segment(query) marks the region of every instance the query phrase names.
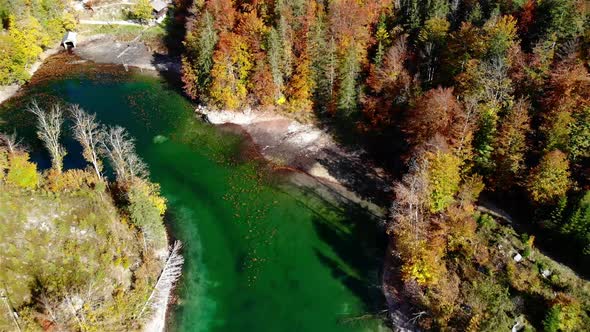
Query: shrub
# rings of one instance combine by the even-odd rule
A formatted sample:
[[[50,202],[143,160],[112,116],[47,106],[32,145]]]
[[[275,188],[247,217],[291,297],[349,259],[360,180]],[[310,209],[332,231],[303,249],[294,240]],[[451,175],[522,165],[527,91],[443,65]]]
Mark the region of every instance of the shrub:
[[[129,13],[128,12],[128,17],[133,20],[136,20],[141,22],[145,22],[149,21],[152,17],[152,8],[150,4],[149,0],[139,0],[133,7]]]
[[[20,187],[25,188],[32,189],[36,187],[39,181],[39,175],[37,172],[36,164],[32,163],[28,161],[29,157],[27,153],[18,153],[10,155],[10,168],[7,175],[7,181],[11,183]]]
[[[45,185],[51,191],[55,192],[67,190],[68,191],[76,191],[81,189],[84,187],[92,187],[99,181],[94,173],[83,170],[79,170],[75,169],[60,173],[52,169],[48,171],[46,178]]]
[[[572,298],[560,292],[557,296],[553,304],[547,313],[545,318],[543,321],[543,327],[545,332],[570,331],[576,331],[581,327],[583,312],[579,302]]]
[[[159,196],[158,187],[141,181],[137,181],[131,185],[127,194],[129,203],[128,210],[131,222],[142,230],[146,238],[158,246],[163,245],[165,241],[165,229],[163,223],[162,216],[166,209],[165,200]]]
[[[2,180],[5,178],[6,174],[6,169],[7,171],[9,167],[9,163],[8,156],[6,150],[0,149],[0,180]]]

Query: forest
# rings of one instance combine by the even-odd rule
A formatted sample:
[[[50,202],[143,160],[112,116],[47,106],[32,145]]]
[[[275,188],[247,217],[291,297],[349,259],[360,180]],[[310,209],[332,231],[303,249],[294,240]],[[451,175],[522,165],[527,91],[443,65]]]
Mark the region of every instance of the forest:
[[[566,263],[583,275],[589,276],[590,250],[590,26],[588,2],[576,0],[401,0],[269,1],[195,0],[189,7],[182,79],[186,94],[199,102],[221,109],[237,110],[248,108],[280,112],[301,120],[325,124],[379,152],[376,157],[400,175],[394,186],[388,231],[395,249],[390,258],[400,266],[400,299],[415,305],[413,323],[426,330],[489,331],[509,330],[517,319],[520,328],[550,331],[584,331],[589,325],[590,293],[567,276],[547,267],[542,251]],[[481,210],[486,201],[511,213],[514,225],[506,225],[506,221]]]
[[[41,53],[46,49],[55,46],[61,38],[65,30],[73,30],[76,25],[75,16],[66,10],[68,2],[60,0],[35,0],[31,1],[9,0],[0,0],[0,20],[1,24],[0,35],[0,85],[8,85],[14,83],[24,83],[30,78],[29,69],[38,59]]]
[[[177,278],[182,261],[178,256],[179,245],[169,253],[167,249],[167,237],[163,222],[166,200],[159,194],[159,186],[147,180],[147,168],[135,152],[133,140],[122,127],[106,127],[97,122],[94,114],[89,114],[76,105],[64,106],[56,104],[44,109],[34,102],[28,109],[37,119],[37,135],[52,160],[50,169],[40,172],[36,163],[31,162],[27,147],[15,134],[0,133],[0,248],[2,255],[0,262],[0,292],[3,310],[0,311],[0,331],[121,331],[139,330],[148,319],[159,294]],[[64,171],[64,157],[68,152],[61,143],[65,132],[64,123],[71,124],[71,132],[82,147],[83,158],[90,165],[85,169],[70,168]],[[112,172],[114,176],[111,181],[105,176]],[[102,162],[106,159],[110,168],[105,168]]]

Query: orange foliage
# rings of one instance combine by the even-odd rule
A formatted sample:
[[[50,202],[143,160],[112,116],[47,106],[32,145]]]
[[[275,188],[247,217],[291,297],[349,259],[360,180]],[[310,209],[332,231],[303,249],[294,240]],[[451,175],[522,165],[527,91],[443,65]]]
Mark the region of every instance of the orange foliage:
[[[206,4],[206,8],[213,16],[215,20],[215,29],[218,31],[231,31],[234,25],[236,18],[237,13],[234,7],[234,2],[231,0],[208,0]]]
[[[428,141],[433,138],[438,134],[443,137],[450,148],[457,148],[461,143],[461,139],[467,134],[464,130],[466,127],[466,119],[463,108],[456,99],[453,93],[453,88],[439,88],[430,90],[423,96],[418,101],[415,108],[410,112],[406,126],[406,132],[410,137],[409,141],[414,145],[420,145]]]
[[[87,170],[74,169],[59,173],[52,169],[50,169],[46,174],[44,186],[52,192],[67,191],[74,191],[79,190],[85,187],[88,188],[92,188],[100,181],[93,172],[85,171]]]

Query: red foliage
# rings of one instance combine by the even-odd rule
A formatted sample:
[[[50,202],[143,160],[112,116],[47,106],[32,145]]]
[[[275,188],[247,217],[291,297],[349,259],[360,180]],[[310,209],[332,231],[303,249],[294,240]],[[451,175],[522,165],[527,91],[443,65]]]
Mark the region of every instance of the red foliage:
[[[529,31],[530,27],[534,24],[537,5],[536,0],[528,0],[523,7],[521,12],[519,12],[517,16],[518,22],[518,29],[521,34],[525,34]]]
[[[444,137],[449,147],[457,147],[460,143],[466,123],[466,119],[462,105],[457,100],[453,94],[453,88],[440,88],[430,90],[423,96],[418,101],[415,108],[411,110],[407,121],[406,132],[408,134],[410,143],[416,146],[427,142],[433,138],[438,134]]]
[[[233,0],[209,0],[206,5],[206,9],[212,14],[215,19],[215,29],[219,31],[231,31],[235,23],[236,17],[236,11],[233,5]]]

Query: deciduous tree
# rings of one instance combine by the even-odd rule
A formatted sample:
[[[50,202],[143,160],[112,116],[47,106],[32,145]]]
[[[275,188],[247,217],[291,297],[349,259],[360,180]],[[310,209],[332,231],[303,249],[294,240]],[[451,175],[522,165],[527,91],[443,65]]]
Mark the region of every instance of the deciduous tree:
[[[63,159],[67,152],[60,142],[61,128],[63,121],[63,113],[61,108],[58,104],[54,104],[49,112],[42,110],[38,105],[36,101],[33,101],[28,110],[37,117],[37,134],[39,138],[44,144],[50,155],[53,169],[58,173],[62,173],[63,163]]]
[[[445,139],[450,148],[457,148],[460,144],[462,136],[466,135],[463,130],[466,120],[464,110],[453,94],[453,88],[439,88],[428,91],[425,95],[420,98],[408,117],[408,121],[406,126],[406,130],[410,138],[411,145],[417,146],[425,143],[439,134]]]
[[[101,158],[102,152],[101,143],[104,139],[104,131],[101,130],[94,114],[88,114],[78,105],[72,105],[70,108],[70,112],[73,118],[74,122],[73,128],[75,137],[82,146],[83,150],[83,156],[86,161],[91,164],[98,179],[102,179],[102,169],[103,167]]]
[[[495,164],[497,176],[498,186],[506,188],[519,176],[524,168],[525,153],[527,149],[527,143],[526,138],[527,134],[530,130],[530,118],[528,114],[530,103],[524,100],[519,100],[504,118],[501,123],[495,143],[493,156]]]
[[[253,66],[251,57],[245,40],[237,34],[224,32],[220,36],[218,47],[214,54],[214,65],[211,72],[212,78],[212,83],[210,91],[211,97],[216,104],[223,108],[231,109],[235,109],[243,105],[246,100],[247,94],[248,77]]]
[[[527,187],[532,200],[537,203],[543,204],[552,203],[567,193],[571,185],[569,163],[564,153],[558,150],[553,150],[543,156],[538,165],[532,169],[531,174],[528,180]]]
[[[118,126],[105,129],[104,135],[104,139],[101,143],[116,175],[117,181],[121,183],[132,182],[135,178],[142,179],[148,177],[148,170],[146,165],[136,153],[135,148],[134,139],[129,136],[124,128]]]

